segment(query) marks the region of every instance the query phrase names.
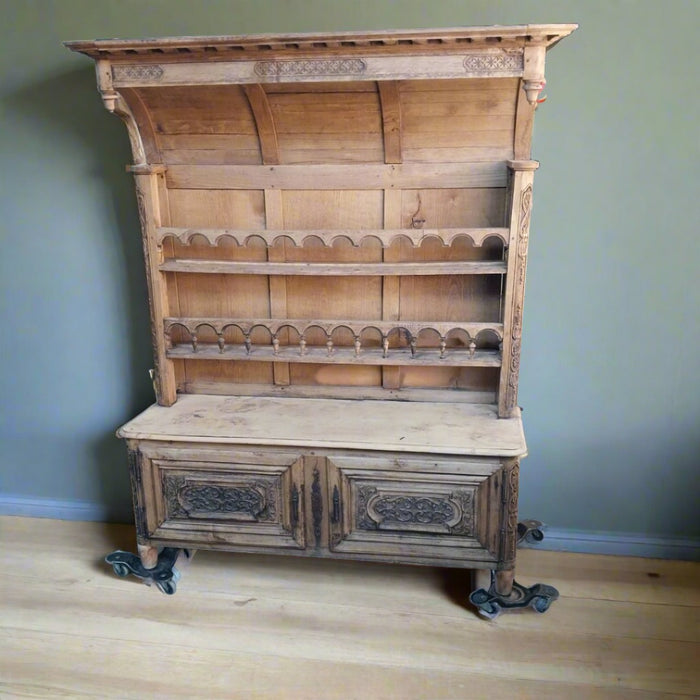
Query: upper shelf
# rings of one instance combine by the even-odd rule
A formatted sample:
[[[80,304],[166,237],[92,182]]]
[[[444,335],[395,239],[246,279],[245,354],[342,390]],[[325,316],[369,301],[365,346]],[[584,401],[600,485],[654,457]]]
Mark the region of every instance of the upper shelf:
[[[192,60],[192,55],[203,54],[208,58],[242,59],[257,54],[267,56],[327,53],[334,50],[344,53],[380,54],[389,53],[415,53],[417,48],[424,52],[443,53],[452,49],[463,50],[470,47],[515,46],[542,45],[549,48],[574,31],[578,24],[527,24],[529,25],[466,27],[458,28],[387,31],[246,35],[154,38],[132,40],[114,39],[64,42],[68,48],[95,58],[142,58],[152,56],[174,60]]]

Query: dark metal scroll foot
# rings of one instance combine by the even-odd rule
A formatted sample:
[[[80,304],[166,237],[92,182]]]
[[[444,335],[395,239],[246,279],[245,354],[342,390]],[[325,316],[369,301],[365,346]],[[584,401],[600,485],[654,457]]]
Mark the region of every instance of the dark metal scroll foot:
[[[526,542],[532,544],[541,542],[544,538],[543,523],[537,520],[525,520],[518,523],[517,530],[517,545]]]
[[[118,550],[106,556],[105,561],[112,566],[115,574],[121,577],[125,577],[131,574],[141,579],[148,584],[154,583],[164,593],[170,595],[175,593],[180,574],[174,566],[181,551],[186,558],[190,557],[190,550],[166,547],[159,554],[156,566],[151,569],[146,569],[137,555],[126,551]]]
[[[495,578],[495,572],[491,571],[491,584],[488,590],[482,588],[474,591],[469,597],[470,602],[477,608],[479,614],[489,619],[494,619],[504,612],[511,610],[532,607],[537,613],[545,613],[553,602],[559,598],[559,592],[554,587],[539,583],[528,588],[514,581],[511,594],[507,596],[503,596],[496,591]]]

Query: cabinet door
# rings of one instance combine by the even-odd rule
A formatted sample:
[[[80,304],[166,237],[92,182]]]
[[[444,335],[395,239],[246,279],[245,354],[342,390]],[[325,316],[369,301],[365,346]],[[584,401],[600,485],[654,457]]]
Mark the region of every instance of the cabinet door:
[[[507,518],[503,479],[505,472],[500,460],[438,460],[414,458],[403,459],[368,457],[329,458],[329,495],[331,528],[330,547],[334,552],[361,555],[375,555],[380,558],[417,563],[451,563],[462,566],[472,563],[498,562],[505,545],[505,523]]]
[[[255,452],[251,451],[143,447],[143,483],[146,505],[145,517],[149,538],[211,545],[289,548],[300,549],[305,547],[302,458],[296,454]]]

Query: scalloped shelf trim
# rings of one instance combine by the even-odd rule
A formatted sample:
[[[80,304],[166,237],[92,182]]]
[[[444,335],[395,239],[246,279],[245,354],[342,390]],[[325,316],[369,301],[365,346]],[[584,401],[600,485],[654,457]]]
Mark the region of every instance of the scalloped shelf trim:
[[[481,334],[488,333],[493,334],[500,342],[503,338],[503,323],[468,323],[423,321],[328,320],[290,319],[256,319],[167,317],[163,321],[163,328],[167,336],[173,328],[180,326],[192,336],[197,334],[199,328],[206,327],[221,337],[228,328],[238,328],[245,336],[249,336],[257,328],[266,329],[273,338],[285,329],[292,329],[302,338],[310,329],[321,329],[328,339],[332,339],[333,334],[340,329],[349,330],[355,338],[361,338],[362,334],[369,330],[377,331],[383,338],[387,338],[393,333],[405,332],[409,338],[419,338],[421,334],[432,331],[445,340],[456,333],[464,333],[469,340],[477,340]]]
[[[303,247],[308,240],[317,240],[327,247],[331,247],[339,239],[347,240],[355,247],[359,247],[365,239],[377,239],[383,248],[387,248],[397,240],[408,240],[416,249],[429,239],[437,239],[446,247],[450,246],[458,239],[464,237],[470,240],[475,247],[481,247],[489,238],[497,238],[504,246],[508,243],[509,228],[453,228],[431,229],[364,229],[308,230],[222,229],[159,227],[157,231],[157,239],[160,245],[168,238],[172,238],[187,246],[203,239],[211,246],[217,246],[223,238],[231,238],[238,246],[243,247],[253,240],[262,240],[269,248],[279,239],[290,241],[296,247]]]

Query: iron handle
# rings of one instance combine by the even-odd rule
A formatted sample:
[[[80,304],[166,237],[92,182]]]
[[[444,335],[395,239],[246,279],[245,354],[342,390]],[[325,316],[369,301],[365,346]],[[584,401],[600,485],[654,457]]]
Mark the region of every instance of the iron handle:
[[[290,506],[291,504],[290,513],[291,523],[293,530],[298,526],[299,516],[299,492],[296,484],[293,484],[291,492]]]
[[[337,485],[335,485],[333,490],[332,501],[332,507],[331,522],[336,525],[341,519],[341,510],[339,490]]]

